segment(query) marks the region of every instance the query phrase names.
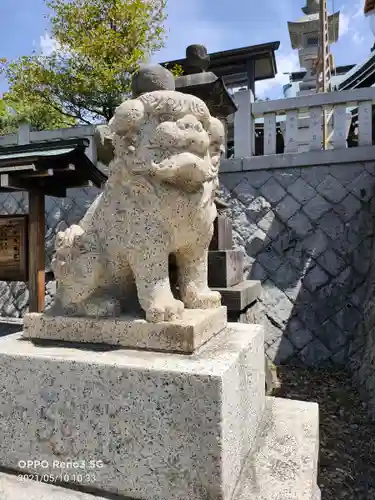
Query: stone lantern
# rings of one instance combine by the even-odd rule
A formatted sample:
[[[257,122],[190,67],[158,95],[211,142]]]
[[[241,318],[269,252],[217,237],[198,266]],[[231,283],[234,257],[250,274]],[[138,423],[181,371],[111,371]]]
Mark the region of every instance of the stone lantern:
[[[306,74],[301,83],[298,95],[302,95],[315,93],[316,89],[316,77],[314,67],[319,55],[320,37],[320,0],[307,0],[305,7],[301,8],[305,15],[295,22],[288,22],[289,31],[292,48],[299,50],[299,59],[301,67],[306,69]],[[328,16],[328,43],[331,44],[337,42],[339,35],[339,18],[340,12],[338,12]]]

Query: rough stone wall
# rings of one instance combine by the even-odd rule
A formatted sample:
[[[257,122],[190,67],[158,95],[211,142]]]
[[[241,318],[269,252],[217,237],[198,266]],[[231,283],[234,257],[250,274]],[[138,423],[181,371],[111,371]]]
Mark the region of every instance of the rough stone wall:
[[[355,336],[349,347],[349,352],[348,365],[354,376],[354,380],[357,386],[361,387],[363,397],[368,401],[369,409],[375,421],[375,244],[372,249],[370,260],[370,267],[366,281],[367,287],[362,309],[363,313]]]
[[[246,252],[246,279],[261,279],[263,287],[261,302],[262,309],[255,312],[257,322],[263,323],[266,329],[266,353],[273,362],[313,366],[326,363],[346,364],[351,356],[373,359],[375,346],[375,330],[363,322],[364,312],[369,309],[375,318],[375,308],[371,308],[372,300],[364,308],[364,302],[370,285],[371,257],[373,251],[374,221],[373,216],[375,180],[375,163],[237,172],[221,175],[222,194],[232,207],[235,244]],[[362,352],[357,352],[354,341],[358,342],[359,330],[362,338]],[[375,372],[372,366],[374,384]]]
[[[47,273],[46,294],[46,306],[50,305],[55,289],[55,281],[48,281],[48,273],[50,270],[50,262],[53,251],[55,236],[58,230],[63,230],[72,224],[78,222],[83,216],[99,191],[94,188],[87,188],[83,189],[69,189],[67,198],[60,198],[46,197],[46,269]],[[18,318],[23,316],[28,309],[29,294],[27,284],[23,282],[0,282],[0,317],[9,317]],[[6,194],[0,194],[0,215],[19,214],[28,213],[28,197],[26,193],[8,193]]]

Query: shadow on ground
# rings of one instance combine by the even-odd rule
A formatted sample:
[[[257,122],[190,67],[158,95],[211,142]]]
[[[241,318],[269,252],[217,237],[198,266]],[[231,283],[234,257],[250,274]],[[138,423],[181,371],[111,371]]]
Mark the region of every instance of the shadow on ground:
[[[319,472],[318,483],[322,492],[322,500],[344,499],[351,500],[375,500],[375,424],[368,415],[365,403],[361,402],[360,395],[353,386],[350,376],[344,369],[336,368],[327,368],[316,370],[283,366],[278,368],[278,376],[281,386],[273,391],[273,395],[286,398],[319,403],[320,410],[320,439]]]

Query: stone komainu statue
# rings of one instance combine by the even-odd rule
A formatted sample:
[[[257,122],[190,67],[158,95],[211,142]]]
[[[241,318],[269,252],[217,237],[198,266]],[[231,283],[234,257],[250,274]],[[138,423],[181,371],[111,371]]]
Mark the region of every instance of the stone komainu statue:
[[[80,223],[57,234],[55,252],[52,264],[58,284],[55,302],[49,313],[66,315],[113,316],[131,310],[136,298],[146,314],[146,319],[151,322],[178,319],[184,308],[212,308],[220,306],[220,294],[209,289],[207,283],[207,253],[213,230],[213,222],[216,216],[214,198],[218,183],[218,170],[224,142],[224,130],[219,120],[211,116],[204,102],[193,96],[173,91],[160,90],[143,94],[120,105],[109,124],[115,156],[109,166],[109,178],[103,191],[93,203]],[[173,296],[169,282],[168,259],[171,254],[176,258],[178,272],[179,300]]]

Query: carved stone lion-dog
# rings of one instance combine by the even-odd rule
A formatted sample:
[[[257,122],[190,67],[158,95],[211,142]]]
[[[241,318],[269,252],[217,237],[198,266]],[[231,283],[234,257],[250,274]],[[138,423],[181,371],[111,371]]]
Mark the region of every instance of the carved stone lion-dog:
[[[52,264],[58,285],[54,304],[49,313],[79,316],[112,316],[121,314],[137,299],[149,322],[155,322],[179,319],[184,307],[191,309],[215,308],[220,306],[220,294],[209,289],[207,283],[207,253],[212,234],[216,210],[214,199],[218,184],[218,171],[224,140],[224,130],[220,121],[211,116],[205,103],[196,97],[174,91],[161,90],[147,93],[122,103],[109,123],[114,147],[114,158],[109,167],[110,175],[103,192],[98,196],[78,225],[74,225],[57,235],[54,256]],[[179,301],[171,292],[168,270],[168,257],[174,254],[178,270]]]

